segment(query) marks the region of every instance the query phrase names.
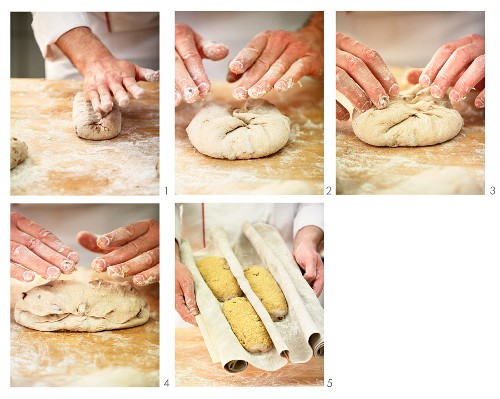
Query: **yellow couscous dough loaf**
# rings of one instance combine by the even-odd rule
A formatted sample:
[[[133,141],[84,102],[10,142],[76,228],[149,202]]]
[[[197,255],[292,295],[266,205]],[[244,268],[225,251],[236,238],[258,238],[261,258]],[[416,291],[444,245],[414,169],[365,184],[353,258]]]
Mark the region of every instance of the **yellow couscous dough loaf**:
[[[244,274],[254,292],[261,301],[271,317],[273,321],[282,320],[287,315],[288,309],[287,302],[282,291],[272,275],[269,271],[261,266],[254,265],[249,267],[244,270]]]
[[[241,344],[247,351],[252,353],[259,352],[266,352],[272,349],[273,345],[272,341],[263,323],[248,300],[243,297],[237,297],[224,302],[222,309],[224,315],[228,321],[235,335]]]
[[[235,278],[231,272],[228,263],[224,258],[213,256],[208,256],[201,259],[196,262],[197,267],[206,283],[216,297],[218,301],[225,301],[229,299],[243,295],[243,294]]]

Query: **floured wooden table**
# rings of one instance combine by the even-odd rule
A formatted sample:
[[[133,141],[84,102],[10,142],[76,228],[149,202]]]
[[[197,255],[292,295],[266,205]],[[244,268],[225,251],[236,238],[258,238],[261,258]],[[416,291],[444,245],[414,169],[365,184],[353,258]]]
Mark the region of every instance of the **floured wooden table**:
[[[150,318],[146,324],[133,328],[92,333],[76,332],[43,332],[30,329],[17,324],[14,320],[13,311],[17,294],[43,282],[40,278],[37,283],[23,284],[12,280],[11,291],[11,322],[10,326],[11,346],[11,386],[28,386],[32,387],[59,386],[159,386],[159,284],[141,290],[147,299],[151,310]]]
[[[247,387],[254,386],[323,386],[324,380],[324,359],[314,358],[304,364],[289,364],[275,372],[267,372],[256,368],[250,365],[244,371],[237,373],[230,373],[224,370],[219,363],[213,364],[200,332],[198,328],[184,327],[177,327],[175,337],[176,374],[175,379],[176,386],[243,386]]]
[[[468,103],[464,102],[455,107],[461,114],[464,119],[464,126],[458,135],[445,143],[422,147],[399,147],[395,148],[371,146],[358,139],[352,131],[351,120],[345,122],[337,121],[336,140],[337,151],[336,168],[336,194],[377,194],[388,189],[392,189],[411,177],[430,170],[439,166],[458,166],[470,171],[480,185],[484,187],[484,147],[485,143],[484,110],[478,110]],[[405,77],[406,70],[394,68],[393,71],[402,88],[408,87]]]
[[[141,100],[131,100],[130,105],[122,110],[122,131],[119,136],[110,140],[90,141],[76,137],[72,116],[73,97],[82,87],[82,81],[58,81],[39,79],[11,79],[11,135],[25,141],[28,147],[28,159],[11,171],[11,195],[157,195],[159,191],[159,180],[156,168],[159,157],[159,83],[140,83],[146,92]]]
[[[186,128],[203,103],[184,104],[176,108],[176,164],[175,193],[181,195],[196,194],[323,194],[323,160],[324,156],[323,141],[324,114],[323,109],[323,82],[304,81],[301,88],[297,85],[286,93],[280,94],[273,91],[265,97],[291,119],[291,136],[286,146],[275,154],[263,158],[246,160],[228,160],[211,158],[200,153],[191,145],[186,132]],[[235,86],[226,83],[213,83],[209,98],[204,100],[238,107],[244,103],[233,99],[231,93]]]

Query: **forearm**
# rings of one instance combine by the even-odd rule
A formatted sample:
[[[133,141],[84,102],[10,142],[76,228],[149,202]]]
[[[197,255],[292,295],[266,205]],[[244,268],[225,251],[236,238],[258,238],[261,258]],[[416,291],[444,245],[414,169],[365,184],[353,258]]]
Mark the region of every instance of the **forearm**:
[[[56,42],[56,44],[70,60],[73,64],[83,76],[86,76],[89,66],[95,63],[95,62],[113,58],[112,54],[92,32],[88,27],[77,27],[63,34]]]

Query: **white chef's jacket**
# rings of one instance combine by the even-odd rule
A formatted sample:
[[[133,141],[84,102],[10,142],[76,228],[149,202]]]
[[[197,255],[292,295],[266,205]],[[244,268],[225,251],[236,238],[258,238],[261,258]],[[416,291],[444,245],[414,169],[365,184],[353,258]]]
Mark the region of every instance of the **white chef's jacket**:
[[[485,11],[401,12],[395,12],[337,12],[336,21],[336,31],[343,34],[354,38],[378,52],[389,66],[414,67],[425,67],[431,59],[435,52],[444,44],[474,33],[485,35]]]
[[[55,44],[59,37],[70,30],[77,27],[88,27],[94,33],[116,58],[134,63],[142,67],[159,70],[159,13],[149,12],[139,12],[135,13],[123,12],[94,12],[90,13],[76,12],[61,13],[57,12],[34,12],[33,17],[32,28],[37,42],[45,59],[46,79],[81,79],[80,74],[69,60]]]
[[[225,230],[231,245],[235,244],[241,233],[241,227],[244,221],[251,223],[264,222],[276,227],[292,252],[294,237],[300,229],[308,225],[314,225],[324,230],[324,223],[323,204],[249,204],[245,203],[231,204],[204,204],[202,209],[202,203],[190,204],[186,203],[176,207],[177,212],[176,223],[176,239],[182,237],[188,239],[193,250],[196,251],[203,248],[203,239],[205,235],[205,243],[208,243],[208,233],[212,227],[221,226]]]

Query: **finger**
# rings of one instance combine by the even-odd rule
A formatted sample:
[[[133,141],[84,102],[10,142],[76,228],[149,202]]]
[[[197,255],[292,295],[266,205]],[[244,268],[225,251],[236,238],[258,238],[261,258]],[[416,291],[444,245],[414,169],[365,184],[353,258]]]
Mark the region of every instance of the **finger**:
[[[238,75],[243,73],[253,65],[257,59],[265,49],[268,41],[268,32],[263,32],[255,36],[253,40],[244,47],[230,63],[229,66],[230,71]]]
[[[367,95],[353,79],[341,67],[340,69],[337,65],[336,70],[336,90],[343,94],[353,105],[357,109],[361,112],[364,112],[371,108],[372,104],[370,100]]]
[[[136,73],[136,81],[158,82],[160,81],[160,72],[158,69],[157,71],[147,68],[143,68],[137,65],[135,65]]]
[[[11,212],[11,220],[19,230],[33,237],[38,239],[50,248],[77,264],[79,261],[79,256],[74,250],[63,243],[52,233],[29,219],[16,212]]]
[[[153,267],[159,263],[159,247],[152,249],[143,253],[134,258],[120,264],[107,267],[107,272],[110,277],[126,277],[134,275],[149,269]]]
[[[181,104],[182,100],[182,96],[180,92],[176,86],[175,91],[175,107],[176,107]]]
[[[74,262],[45,245],[40,239],[31,236],[19,230],[11,231],[11,241],[19,243],[38,256],[53,265],[56,266],[65,273],[68,274],[74,271]]]
[[[50,280],[54,280],[60,277],[61,271],[58,267],[52,265],[36,255],[24,246],[11,240],[11,262],[13,262],[22,265],[29,265],[29,269],[35,272],[45,278]]]
[[[316,278],[312,286],[313,290],[318,298],[323,290],[324,284],[324,268],[323,263],[320,257],[319,257],[317,265]]]
[[[384,92],[392,96],[393,96],[399,93],[399,86],[396,79],[378,53],[367,46],[351,38],[344,36],[341,34],[337,34],[337,47],[344,52],[353,55],[361,61],[367,68],[383,88]],[[359,62],[355,61],[354,68],[359,67]],[[354,58],[351,58],[350,62],[354,62]]]
[[[97,237],[97,245],[102,249],[108,249],[111,247],[118,247],[123,245],[145,234],[150,228],[154,227],[150,220],[143,220],[119,228],[111,232]]]
[[[182,63],[199,90],[202,94],[208,92],[209,86],[209,80],[205,72],[200,53],[197,48],[197,45],[195,41],[195,35],[191,29],[181,29],[182,33],[178,34],[178,30],[176,25],[176,35],[175,46],[176,54],[178,54]],[[176,80],[177,78],[177,58],[176,56]],[[198,35],[198,41],[202,40]],[[201,88],[199,86],[203,84]]]
[[[132,95],[135,99],[139,99],[143,97],[144,95],[144,89],[138,85],[135,79],[131,77],[127,77],[123,79],[123,85],[129,93],[133,94]]]
[[[275,89],[279,92],[284,92],[295,85],[300,79],[307,75],[310,75],[315,68],[316,60],[311,57],[304,57],[295,61],[286,72],[274,86]]]
[[[112,250],[117,249],[116,248],[105,250],[101,249],[97,244],[97,236],[94,234],[86,231],[82,231],[77,234],[76,238],[77,242],[85,248],[93,252],[104,253],[108,253]]]
[[[431,95],[437,98],[443,97],[448,89],[463,70],[464,70],[478,57],[484,54],[484,49],[472,44],[459,47],[449,58],[439,72],[431,86]]]
[[[224,44],[220,43],[216,43],[216,42],[203,39],[203,38],[195,32],[195,38],[196,44],[199,54],[204,58],[210,59],[215,61],[223,59],[228,55],[229,51],[228,47]]]
[[[146,251],[153,249],[158,245],[158,240],[152,239],[151,234],[146,234],[109,253],[95,259],[94,260],[91,265],[96,272],[104,272],[108,267],[122,263],[131,259]]]
[[[113,104],[112,97],[110,93],[109,89],[107,86],[99,85],[97,89],[100,99],[100,107],[103,113],[108,113],[112,110]]]
[[[484,108],[485,106],[485,89],[483,89],[476,98],[475,101],[475,106],[479,108]]]
[[[444,65],[457,48],[468,44],[472,42],[473,38],[472,36],[467,36],[452,42],[447,43],[440,47],[433,56],[430,61],[424,69],[419,79],[419,84],[423,87],[427,87],[431,85],[434,81],[439,72]]]
[[[120,107],[125,107],[129,105],[129,98],[121,84],[117,82],[113,82],[110,84],[110,88],[113,94],[116,101]]]
[[[239,75],[233,73],[233,72],[229,70],[227,74],[226,79],[228,83],[233,83],[239,80],[242,76],[241,74]]]
[[[415,68],[408,70],[408,72],[406,74],[406,78],[409,83],[414,84],[418,84],[419,82],[419,78],[422,73],[423,69],[421,68]]]
[[[21,265],[17,263],[11,261],[10,277],[18,280],[24,282],[30,282],[34,280],[36,276],[36,274],[32,271],[27,269]]]
[[[309,262],[302,264],[302,267],[305,272],[303,276],[303,278],[307,281],[309,285],[312,285],[316,278],[316,264],[311,261],[313,260],[309,260]]]
[[[175,82],[180,91],[185,102],[189,103],[193,103],[200,99],[200,94],[196,83],[194,82],[183,61],[179,54],[176,51],[175,68]]]
[[[149,285],[154,283],[159,282],[160,276],[160,268],[159,264],[143,272],[138,274],[133,277],[133,282],[135,285],[142,286]]]
[[[87,93],[87,97],[91,102],[94,111],[99,113],[102,111],[98,92],[95,90],[89,90]]]
[[[457,102],[465,99],[467,95],[478,83],[484,79],[485,75],[485,55],[483,54],[475,59],[465,71],[457,81],[454,86],[449,95],[450,100],[453,102]]]
[[[380,109],[386,108],[389,102],[389,97],[380,83],[368,68],[362,60],[352,55],[341,50],[337,49],[336,64],[348,74],[365,92],[377,108]]]
[[[350,115],[347,109],[341,104],[337,101],[336,102],[336,119],[341,121],[345,121],[349,120],[350,116]]]
[[[182,292],[178,294],[176,291],[175,302],[175,306],[176,310],[183,320],[187,322],[196,326],[197,326],[196,320],[194,316],[194,315],[191,314],[186,305],[184,299]]]

